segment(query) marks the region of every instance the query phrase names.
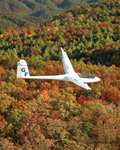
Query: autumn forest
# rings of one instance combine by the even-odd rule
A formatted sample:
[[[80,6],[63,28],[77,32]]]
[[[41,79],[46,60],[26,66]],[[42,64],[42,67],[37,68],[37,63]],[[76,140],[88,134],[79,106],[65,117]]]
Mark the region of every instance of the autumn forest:
[[[45,24],[36,28],[29,26],[28,28],[24,27],[15,28],[11,26],[7,28],[0,28],[0,149],[3,150],[113,150],[120,150],[120,0],[109,0],[104,2],[91,4],[88,6],[77,6],[61,14]],[[29,69],[30,75],[55,75],[64,74],[64,72],[60,47],[63,47],[67,53],[76,72],[88,73],[99,77],[102,81],[95,83],[88,84],[93,90],[85,90],[69,82],[50,80],[37,80],[16,78],[17,67],[17,63],[21,59],[26,60]]]

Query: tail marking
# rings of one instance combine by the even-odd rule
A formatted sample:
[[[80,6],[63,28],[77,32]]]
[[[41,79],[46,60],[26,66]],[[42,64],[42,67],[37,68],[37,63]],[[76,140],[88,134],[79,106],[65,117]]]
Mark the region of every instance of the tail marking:
[[[26,61],[21,59],[19,63],[18,61],[17,68],[17,77],[20,78],[24,78],[29,77],[29,73]]]

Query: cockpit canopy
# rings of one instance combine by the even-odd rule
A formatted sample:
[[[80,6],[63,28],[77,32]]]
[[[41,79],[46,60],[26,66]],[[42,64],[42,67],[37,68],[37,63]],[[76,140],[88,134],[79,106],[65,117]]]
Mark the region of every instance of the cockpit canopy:
[[[94,79],[96,77],[94,76],[89,74],[83,73],[78,73],[78,76],[81,78],[90,78]]]

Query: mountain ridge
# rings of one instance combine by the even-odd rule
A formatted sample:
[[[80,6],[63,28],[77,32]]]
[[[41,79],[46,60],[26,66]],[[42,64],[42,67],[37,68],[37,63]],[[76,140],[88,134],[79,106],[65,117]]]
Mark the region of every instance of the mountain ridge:
[[[1,14],[0,23],[0,27],[4,27],[5,28],[10,26],[17,27],[25,26],[26,27],[31,26],[36,27],[41,25],[48,21],[53,19],[54,16],[58,15],[71,8],[77,5],[79,6],[83,5],[87,5],[91,3],[92,2],[96,2],[95,0],[91,1],[91,0],[82,1],[84,0],[79,1],[75,0],[74,1],[70,0],[59,0],[61,1],[55,0],[44,0],[46,1],[40,0],[1,0],[0,3],[0,16]],[[19,20],[24,23],[20,23],[20,24],[14,21],[16,18],[17,16],[17,20]],[[25,17],[27,16],[28,18],[32,17],[32,21],[31,21]],[[38,23],[36,23],[36,19],[38,19]],[[101,0],[97,0],[98,3]],[[14,20],[12,19],[11,18],[11,17],[15,19]],[[6,15],[8,16],[6,19]]]

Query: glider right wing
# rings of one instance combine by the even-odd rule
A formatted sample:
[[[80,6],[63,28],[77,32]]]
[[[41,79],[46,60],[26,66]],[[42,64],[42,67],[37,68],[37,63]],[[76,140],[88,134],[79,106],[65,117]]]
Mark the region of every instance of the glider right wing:
[[[69,59],[66,53],[61,46],[62,56],[62,61],[65,73],[68,74],[74,74],[75,72]]]
[[[83,82],[78,78],[72,77],[68,77],[69,81],[70,81],[79,86],[87,90],[91,90],[91,88],[87,85],[89,84],[86,84]]]

